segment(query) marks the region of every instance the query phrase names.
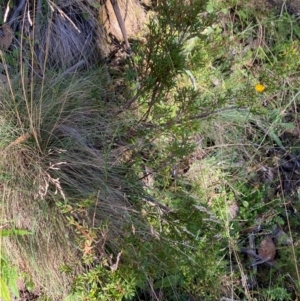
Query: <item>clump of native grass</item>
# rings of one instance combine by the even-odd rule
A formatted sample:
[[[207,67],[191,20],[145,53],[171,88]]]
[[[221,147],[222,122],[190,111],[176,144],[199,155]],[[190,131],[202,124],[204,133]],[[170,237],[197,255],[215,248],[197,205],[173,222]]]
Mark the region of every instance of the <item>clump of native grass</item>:
[[[79,63],[92,66],[100,60],[101,56],[105,54],[104,45],[104,33],[97,21],[95,9],[93,11],[88,5],[78,1],[72,5],[59,0],[57,4],[51,1],[46,1],[46,3],[37,7],[35,17],[34,39],[39,43],[35,46],[36,57],[41,67],[46,64],[49,69],[55,67],[60,69],[69,68]],[[25,30],[23,24],[21,29]]]
[[[47,1],[44,6],[30,7],[24,6],[21,16],[16,16],[15,26],[21,33],[11,46],[12,52],[0,53],[7,82],[1,86],[0,129],[1,141],[0,145],[1,195],[2,219],[11,222],[11,228],[30,230],[31,235],[20,237],[7,237],[3,242],[4,250],[12,262],[28,275],[37,290],[58,301],[68,294],[76,274],[81,272],[85,269],[81,254],[107,258],[104,245],[109,244],[112,254],[118,254],[125,227],[138,222],[137,213],[130,200],[133,190],[136,197],[142,190],[138,182],[126,179],[126,170],[123,164],[123,158],[130,150],[123,133],[131,127],[131,117],[117,114],[117,98],[114,92],[114,84],[104,67],[98,67],[93,71],[82,71],[82,66],[86,67],[95,64],[102,50],[96,49],[96,44],[101,36],[97,35],[96,21],[91,17],[86,19],[82,14],[82,7],[62,5],[58,6],[51,1]],[[26,35],[30,20],[26,17],[30,15],[36,24],[30,38]],[[81,67],[80,75],[73,73]],[[84,12],[90,12],[87,7]]]
[[[5,10],[5,21],[14,35],[14,40],[11,49],[15,48],[15,55],[17,49],[21,48],[23,52],[29,54],[26,59],[27,63],[31,64],[36,75],[41,75],[46,67],[55,70],[65,70],[71,67],[73,71],[80,66],[91,67],[98,63],[100,59],[108,54],[108,48],[105,35],[104,30],[98,23],[97,17],[98,13],[96,8],[88,4],[81,1],[74,1],[71,3],[63,1],[53,1],[49,0],[45,1],[37,0],[39,1],[22,1],[17,5],[11,7],[11,3],[8,3]]]
[[[47,71],[42,80],[33,76],[28,78],[24,65],[23,72],[19,75],[21,83],[9,80],[7,87],[2,87],[1,118],[1,200],[3,211],[3,219],[11,221],[11,226],[17,229],[25,229],[33,233],[28,236],[6,238],[3,244],[6,252],[13,263],[29,274],[36,286],[49,296],[59,300],[68,294],[75,274],[83,270],[80,258],[85,251],[84,242],[89,239],[90,250],[97,244],[97,257],[105,256],[104,244],[108,243],[113,254],[117,254],[120,250],[121,239],[124,234],[124,227],[138,222],[137,213],[130,199],[132,191],[137,196],[142,190],[138,182],[126,181],[126,170],[121,161],[130,148],[124,137],[124,131],[130,127],[131,118],[116,114],[116,95],[109,89],[113,84],[105,68],[99,68],[95,71],[61,76]],[[95,229],[95,234],[89,233],[88,227]],[[109,229],[109,234],[103,233],[104,229]],[[98,241],[97,236],[104,238]]]

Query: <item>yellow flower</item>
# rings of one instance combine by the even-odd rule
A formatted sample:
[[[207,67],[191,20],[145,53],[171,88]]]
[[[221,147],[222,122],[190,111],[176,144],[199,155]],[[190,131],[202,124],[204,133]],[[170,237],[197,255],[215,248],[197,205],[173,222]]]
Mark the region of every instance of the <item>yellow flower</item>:
[[[265,86],[259,83],[255,85],[255,90],[260,93],[261,93],[265,90]]]

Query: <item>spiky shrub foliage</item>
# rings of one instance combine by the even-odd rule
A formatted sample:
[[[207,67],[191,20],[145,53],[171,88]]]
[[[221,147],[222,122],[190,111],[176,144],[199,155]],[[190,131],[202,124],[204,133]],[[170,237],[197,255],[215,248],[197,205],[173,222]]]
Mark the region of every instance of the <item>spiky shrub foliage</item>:
[[[237,251],[244,242],[245,238],[241,228],[255,224],[257,216],[263,216],[262,226],[269,231],[278,223],[290,223],[284,201],[269,193],[267,186],[276,185],[278,178],[274,177],[271,184],[261,179],[258,186],[251,187],[248,182],[261,166],[269,165],[272,159],[262,158],[266,150],[275,147],[284,148],[280,136],[284,131],[284,127],[293,126],[284,123],[284,116],[291,105],[298,106],[298,94],[294,92],[294,85],[289,81],[289,91],[282,87],[287,87],[284,78],[288,73],[291,77],[298,68],[298,59],[292,65],[287,63],[298,46],[298,41],[291,41],[285,45],[276,43],[290,21],[293,26],[293,32],[297,32],[296,25],[288,15],[278,19],[270,10],[270,15],[257,14],[260,10],[246,7],[241,4],[236,8],[237,3],[221,3],[209,2],[207,11],[214,22],[209,24],[209,18],[193,19],[203,7],[189,14],[192,24],[198,29],[197,34],[184,20],[186,6],[179,15],[175,15],[181,8],[180,4],[170,1],[159,6],[160,15],[150,23],[146,44],[137,46],[138,62],[135,71],[140,74],[137,97],[132,99],[129,105],[135,100],[139,104],[141,121],[148,121],[148,128],[143,133],[149,141],[156,143],[157,151],[147,156],[147,164],[155,168],[156,182],[154,195],[169,204],[181,218],[179,224],[184,225],[190,230],[202,219],[192,219],[193,206],[204,211],[210,200],[212,207],[206,212],[214,212],[220,224],[207,231],[214,238],[213,232],[218,228],[223,239],[217,240],[216,249],[228,245],[231,275],[218,278],[219,283],[227,283],[226,290],[223,294],[229,296],[233,292],[251,299],[255,295],[250,292],[246,281],[241,291],[239,284],[239,275],[243,279],[249,271],[241,264],[242,258]],[[189,154],[193,135],[196,131],[200,134],[202,146],[208,147],[210,154],[215,160],[209,176],[213,179],[219,171],[224,178],[211,185],[218,190],[221,182],[222,193],[216,193],[211,186],[205,193],[191,184],[176,178],[172,180],[170,174],[175,164]],[[240,207],[240,218],[247,222],[231,222],[228,218],[228,201],[236,201]],[[182,199],[191,218],[189,223],[183,213]],[[156,227],[166,230],[167,236],[175,233],[152,220]],[[195,190],[198,200],[187,201],[189,193]],[[297,272],[296,256],[291,260],[295,267],[295,279],[299,278]],[[165,18],[167,8],[174,13],[174,18]],[[168,226],[173,225],[174,220],[169,215],[163,220],[168,222]],[[262,82],[264,90],[255,88],[258,82]],[[283,278],[280,274],[274,283],[275,287]],[[186,23],[188,35],[181,34]],[[202,220],[198,226],[205,229],[205,224]],[[284,48],[284,54],[277,52],[280,47]],[[203,119],[209,116],[214,116],[209,121]],[[213,294],[211,290],[206,289],[207,295]],[[215,165],[219,166],[218,172],[214,169]],[[201,274],[200,269],[194,280]],[[199,181],[200,188],[204,183]],[[206,165],[203,161],[199,165]],[[216,252],[212,252],[216,258]]]

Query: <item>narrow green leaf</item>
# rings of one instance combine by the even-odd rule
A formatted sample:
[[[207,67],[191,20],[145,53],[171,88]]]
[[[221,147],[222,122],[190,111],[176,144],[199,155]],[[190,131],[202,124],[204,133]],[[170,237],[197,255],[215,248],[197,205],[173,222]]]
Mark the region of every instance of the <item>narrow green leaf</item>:
[[[291,123],[281,123],[281,126],[286,129],[291,129],[289,130],[295,129],[295,124]]]
[[[26,230],[18,229],[4,229],[0,231],[0,238],[2,235],[2,237],[18,235],[29,235],[32,233]]]
[[[269,135],[272,140],[280,147],[284,149],[284,147],[280,139],[271,128],[269,131]]]
[[[0,275],[0,299],[3,299],[5,301],[11,301],[11,299],[8,287],[7,286],[2,277]]]

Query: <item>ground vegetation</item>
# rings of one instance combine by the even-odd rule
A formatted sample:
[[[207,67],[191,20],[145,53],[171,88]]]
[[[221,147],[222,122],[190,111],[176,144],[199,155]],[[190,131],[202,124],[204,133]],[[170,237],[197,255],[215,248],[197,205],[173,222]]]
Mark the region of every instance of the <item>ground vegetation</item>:
[[[0,108],[0,239],[0,300],[83,300],[87,301],[144,300],[193,301],[208,300],[298,300],[300,296],[299,249],[299,190],[300,186],[299,117],[299,54],[300,44],[299,1],[179,0],[153,1],[116,1],[19,1],[0,1],[2,10],[0,44],[1,71]]]

